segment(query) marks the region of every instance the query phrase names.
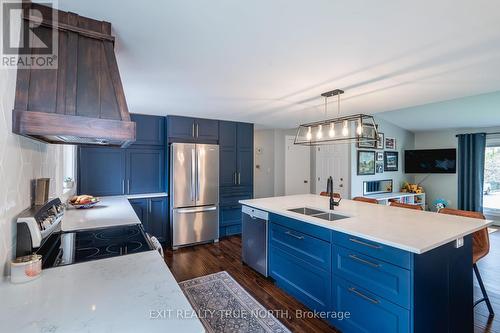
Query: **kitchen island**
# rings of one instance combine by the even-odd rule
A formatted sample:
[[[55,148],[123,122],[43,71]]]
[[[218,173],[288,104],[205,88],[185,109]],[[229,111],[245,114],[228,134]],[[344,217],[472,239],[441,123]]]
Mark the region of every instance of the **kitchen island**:
[[[197,333],[205,331],[195,312],[159,253],[153,250],[45,269],[39,278],[28,283],[18,285],[7,282],[0,283],[0,319],[2,332],[159,332],[190,332]],[[137,224],[141,223],[126,197],[118,197],[100,197],[100,202],[93,208],[85,210],[70,208],[66,210],[61,227],[64,232]]]
[[[240,201],[242,205],[269,212],[268,237],[268,273],[277,285],[313,310],[320,311],[336,327],[346,333],[357,332],[472,332],[473,326],[472,233],[490,225],[492,221],[487,221],[345,200],[333,211],[329,210],[329,198],[312,195],[289,196]]]

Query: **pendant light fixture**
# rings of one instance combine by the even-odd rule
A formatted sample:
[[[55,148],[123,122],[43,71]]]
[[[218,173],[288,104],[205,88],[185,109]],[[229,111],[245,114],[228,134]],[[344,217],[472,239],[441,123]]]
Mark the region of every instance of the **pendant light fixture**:
[[[337,96],[337,107],[338,113],[336,118],[329,119],[312,123],[303,124],[298,127],[297,133],[295,139],[295,144],[315,146],[316,145],[342,143],[375,142],[378,137],[378,130],[373,117],[365,114],[358,114],[340,117],[340,96],[345,91],[338,89],[330,91],[321,94],[325,101],[324,105],[325,111],[325,118],[328,118],[328,98]]]

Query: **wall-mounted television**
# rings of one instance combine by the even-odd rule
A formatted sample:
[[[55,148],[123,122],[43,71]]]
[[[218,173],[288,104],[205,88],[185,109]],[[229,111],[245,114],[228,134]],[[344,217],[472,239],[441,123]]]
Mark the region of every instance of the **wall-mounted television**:
[[[437,173],[441,174],[452,173],[456,173],[456,149],[429,149],[425,150],[405,150],[405,173]]]

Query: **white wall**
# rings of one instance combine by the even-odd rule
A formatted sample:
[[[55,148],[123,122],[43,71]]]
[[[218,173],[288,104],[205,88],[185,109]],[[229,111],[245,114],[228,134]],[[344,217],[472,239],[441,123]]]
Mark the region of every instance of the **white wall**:
[[[500,132],[500,127],[493,127],[489,128],[474,128],[428,131],[415,132],[415,149],[429,149],[452,148],[458,148],[457,134],[467,133],[488,132]],[[451,208],[457,208],[458,186],[458,181],[457,174],[431,174],[423,181],[422,185],[426,191],[428,204],[431,205],[433,201],[439,198],[447,200],[450,204]],[[427,175],[416,175],[416,182],[421,181]]]
[[[376,117],[375,116],[375,121],[379,126],[379,131],[385,134],[385,138],[396,138],[396,147],[399,154],[399,166],[397,172],[385,172],[373,175],[363,176],[357,176],[357,150],[368,150],[366,149],[358,149],[356,145],[353,144],[351,148],[351,197],[362,196],[363,194],[363,182],[365,181],[391,179],[393,180],[393,191],[398,192],[404,181],[412,182],[415,178],[411,175],[404,174],[403,162],[404,154],[404,150],[410,149],[414,149],[414,134],[389,122]],[[374,150],[377,152],[382,152],[385,150]]]
[[[254,134],[254,195],[257,198],[268,197],[274,196],[275,159],[274,158],[275,153],[274,140],[274,130],[256,130]]]
[[[30,183],[33,178],[47,177],[51,179],[50,190],[50,197],[62,196],[63,183],[62,148],[58,145],[49,145],[41,143],[11,133],[12,112],[14,101],[16,74],[15,70],[0,69],[0,194],[0,277],[9,274],[9,262],[15,254],[16,216],[30,205]]]
[[[262,153],[260,156],[254,150],[254,197],[284,196],[285,192],[285,155],[286,149],[285,140],[286,136],[294,136],[296,133],[296,129],[271,129],[269,130],[256,130],[254,133],[254,149],[262,147]],[[259,165],[260,169],[255,168]]]

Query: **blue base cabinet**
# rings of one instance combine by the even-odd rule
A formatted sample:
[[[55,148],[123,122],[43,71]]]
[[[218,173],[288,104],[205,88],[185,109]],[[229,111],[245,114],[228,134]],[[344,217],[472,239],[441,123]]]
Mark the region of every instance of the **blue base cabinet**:
[[[328,321],[344,333],[357,333],[382,332],[386,333],[473,332],[472,235],[464,237],[464,245],[456,249],[454,241],[422,254],[416,254],[347,234],[334,231],[271,213],[268,228],[268,272],[277,285],[312,310],[333,312],[337,315],[330,315]]]
[[[169,239],[169,232],[168,234],[169,226],[168,201],[166,197],[156,197],[154,198],[150,198],[130,199],[129,201],[143,225],[146,232],[155,237],[162,243],[168,243]]]
[[[270,214],[269,233],[269,276],[275,280],[277,285],[286,291],[311,309],[318,311],[329,311],[330,307],[331,287],[331,273],[330,269],[331,261],[329,236],[326,240],[317,237],[316,231],[318,227],[302,224],[301,228],[297,227],[297,222],[274,214]]]

